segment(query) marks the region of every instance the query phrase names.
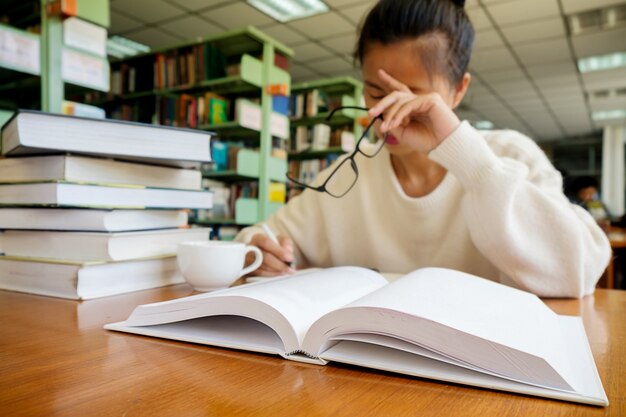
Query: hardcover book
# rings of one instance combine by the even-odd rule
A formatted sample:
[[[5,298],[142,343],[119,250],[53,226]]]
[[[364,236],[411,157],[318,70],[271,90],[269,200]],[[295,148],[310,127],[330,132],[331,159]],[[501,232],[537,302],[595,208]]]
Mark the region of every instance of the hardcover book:
[[[83,231],[115,232],[141,230],[175,228],[187,225],[188,221],[188,212],[183,210],[109,210],[87,209],[41,208],[0,208],[0,229],[13,229]]]
[[[83,261],[119,261],[167,255],[175,255],[177,251],[177,244],[184,241],[209,241],[210,228],[185,228],[183,229],[171,229],[110,233],[102,232],[46,231],[12,230],[6,230],[0,237],[2,247],[6,256],[15,256]]]
[[[151,187],[196,190],[202,190],[202,173],[198,170],[167,167],[121,161],[103,158],[88,157],[73,155],[51,155],[49,156],[40,156],[0,159],[0,183],[17,182],[60,181],[105,184],[114,184],[135,185]]]
[[[183,283],[184,279],[178,270],[175,256],[161,257],[119,262],[87,262],[60,260],[45,260],[32,258],[0,256],[0,289],[69,299],[84,300],[176,284]]]
[[[557,315],[535,295],[461,272],[442,268],[426,268],[412,272],[390,283],[380,274],[363,268],[341,267],[302,273],[296,276],[271,279],[218,291],[157,303],[138,306],[124,322],[105,325],[107,329],[169,339],[279,355],[287,359],[323,365],[333,361],[444,381],[595,405],[607,405],[608,401],[596,368],[581,318]]]
[[[55,181],[51,182],[20,183],[12,184],[0,184],[0,206],[42,206],[65,207],[116,208],[136,208],[193,209],[210,209],[212,205],[212,192],[206,191],[184,190],[126,186],[115,186],[75,183]]]
[[[67,152],[92,154],[178,166],[195,167],[200,162],[210,162],[210,140],[212,135],[210,132],[106,119],[95,119],[48,113],[30,110],[19,110],[1,129],[2,155],[12,156],[61,153]]]

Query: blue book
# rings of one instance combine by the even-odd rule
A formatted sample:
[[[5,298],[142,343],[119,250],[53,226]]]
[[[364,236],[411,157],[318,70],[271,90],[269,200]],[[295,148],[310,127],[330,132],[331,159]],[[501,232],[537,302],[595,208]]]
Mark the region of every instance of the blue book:
[[[285,96],[273,96],[272,99],[272,107],[273,111],[282,114],[286,116],[289,116],[289,109],[290,105],[289,101],[290,101],[289,97]]]

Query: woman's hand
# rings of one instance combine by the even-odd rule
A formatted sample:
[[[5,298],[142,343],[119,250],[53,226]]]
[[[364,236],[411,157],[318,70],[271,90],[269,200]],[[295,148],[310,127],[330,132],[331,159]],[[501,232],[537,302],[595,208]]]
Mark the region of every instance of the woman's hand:
[[[422,153],[428,153],[434,149],[458,127],[461,122],[451,108],[451,104],[447,103],[439,93],[435,92],[424,94],[415,94],[404,84],[394,78],[381,68],[378,73],[380,79],[391,93],[387,95],[369,110],[369,116],[373,118],[383,113],[384,120],[380,126],[380,133],[391,133],[402,143]]]
[[[263,262],[260,267],[251,274],[257,276],[271,276],[291,274],[295,273],[295,269],[290,266],[294,259],[293,252],[293,243],[291,239],[281,235],[277,236],[279,244],[273,241],[270,237],[262,233],[254,235],[248,244],[258,247],[263,253]],[[248,254],[246,261],[246,265],[251,264],[254,260],[254,254]]]

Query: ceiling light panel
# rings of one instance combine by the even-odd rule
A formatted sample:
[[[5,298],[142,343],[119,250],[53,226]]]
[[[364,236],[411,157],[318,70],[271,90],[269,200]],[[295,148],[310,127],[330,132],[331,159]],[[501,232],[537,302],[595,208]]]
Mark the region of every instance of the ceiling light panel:
[[[247,3],[251,5],[266,14],[281,22],[285,22],[330,11],[328,7],[323,1],[315,0],[247,0]]]

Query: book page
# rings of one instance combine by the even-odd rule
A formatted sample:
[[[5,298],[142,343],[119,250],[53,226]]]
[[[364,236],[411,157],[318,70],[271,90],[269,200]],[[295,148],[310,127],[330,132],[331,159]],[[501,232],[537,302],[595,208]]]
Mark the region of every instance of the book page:
[[[230,316],[220,316],[202,317],[183,321],[151,326],[134,327],[134,333],[147,336],[158,337],[194,343],[252,351],[256,352],[281,355],[284,350],[283,342],[275,332],[267,326],[256,321],[245,317],[229,315]],[[107,329],[126,331],[123,327],[116,328],[117,324],[107,325]]]
[[[252,318],[272,328],[283,340],[286,354],[300,349],[302,340],[311,323],[328,312],[343,306],[387,284],[386,280],[378,274],[368,269],[348,267],[341,267],[303,273],[295,276],[289,276],[163,302],[144,305],[135,309],[123,326],[150,326],[216,315],[235,315]]]
[[[322,340],[342,333],[369,332],[387,335],[418,343],[436,352],[465,363],[513,378],[561,389],[574,389],[570,383],[574,376],[567,360],[568,347],[561,333],[558,316],[534,295],[490,281],[457,271],[439,268],[427,268],[412,273],[373,293],[369,294],[346,307],[329,314],[313,326],[303,346],[305,350],[314,349],[323,350],[330,345]]]
[[[398,351],[406,352],[474,371],[486,375],[482,378],[489,378],[490,374],[493,378],[491,384],[495,386],[502,385],[503,390],[510,385],[500,380],[503,378],[521,384],[527,384],[523,381],[508,378],[434,352],[414,343],[410,343],[396,338],[368,333],[353,333],[344,335],[335,339],[342,341],[323,352],[322,359],[339,361],[342,357],[336,356],[336,352],[340,352],[344,355],[351,356],[351,363],[359,362],[363,366],[367,366],[368,360],[373,360],[372,365],[388,359],[382,358],[377,358],[373,351],[368,351],[367,355],[360,354],[361,349],[354,349],[351,355],[349,354],[355,343],[342,343],[346,341],[369,345],[383,346],[390,349],[379,350],[380,354],[396,358]],[[558,390],[578,396],[594,399],[599,402],[608,403],[600,378],[596,369],[581,318],[570,316],[559,316],[562,333],[568,342],[570,363],[575,372],[571,382],[573,389],[567,390]],[[554,389],[536,384],[529,384],[537,387],[540,392]],[[399,368],[396,372],[403,372]],[[418,360],[412,363],[419,363],[419,358]],[[459,372],[454,370],[453,374]],[[532,391],[532,387],[527,389]]]
[[[386,347],[353,341],[342,341],[329,348],[324,354],[325,360],[360,366],[408,375],[442,381],[530,395],[601,406],[609,405],[606,396],[598,396],[555,390],[533,386],[497,377],[425,356],[417,355],[404,351],[392,349]]]

